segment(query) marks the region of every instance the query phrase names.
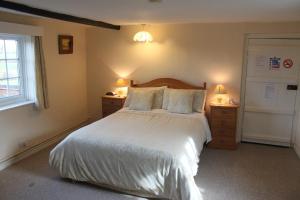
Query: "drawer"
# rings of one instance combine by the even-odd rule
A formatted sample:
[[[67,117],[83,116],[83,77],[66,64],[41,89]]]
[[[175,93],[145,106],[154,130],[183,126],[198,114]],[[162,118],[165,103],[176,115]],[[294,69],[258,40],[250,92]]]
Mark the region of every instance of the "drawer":
[[[105,117],[110,115],[114,113],[115,112],[106,111],[102,111],[102,117]]]
[[[121,99],[116,99],[102,98],[102,104],[105,105],[110,105],[115,106],[113,105],[121,107],[123,106],[123,100]]]
[[[236,110],[234,109],[226,109],[218,108],[214,108],[213,110],[212,108],[212,112],[211,114],[213,118],[222,118],[222,119],[226,118],[235,119],[236,117]]]
[[[119,106],[114,106],[116,105],[112,106],[103,106],[102,108],[103,112],[108,112],[112,113],[117,111],[121,109],[123,107]]]
[[[237,145],[235,139],[236,138],[230,137],[215,137],[209,144],[209,146],[214,148],[231,149],[236,149]]]
[[[102,113],[103,117],[105,117],[114,113],[118,111],[120,108],[111,108],[107,109],[103,108]]]
[[[213,118],[211,121],[211,128],[214,129],[235,129],[236,127],[236,121],[234,117],[233,119],[227,118],[219,119]]]
[[[212,128],[212,131],[211,129],[213,137],[222,137],[226,136],[227,137],[235,137],[235,131],[237,130],[233,129],[226,128],[220,127],[216,128]]]

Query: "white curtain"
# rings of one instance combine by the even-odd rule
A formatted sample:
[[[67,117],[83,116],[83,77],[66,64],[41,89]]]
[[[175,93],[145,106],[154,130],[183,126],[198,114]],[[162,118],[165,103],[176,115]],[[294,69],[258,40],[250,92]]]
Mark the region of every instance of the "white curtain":
[[[47,83],[47,78],[46,73],[45,62],[42,44],[42,37],[40,36],[34,36],[34,46],[35,62],[35,66],[34,70],[35,74],[35,91],[36,93],[35,104],[38,109],[45,109],[49,108],[48,96]]]

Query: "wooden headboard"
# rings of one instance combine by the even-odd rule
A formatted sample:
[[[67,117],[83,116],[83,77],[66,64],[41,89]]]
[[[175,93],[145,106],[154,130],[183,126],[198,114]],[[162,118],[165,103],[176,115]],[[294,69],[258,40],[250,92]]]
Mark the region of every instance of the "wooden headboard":
[[[131,87],[154,87],[167,86],[168,88],[179,89],[199,89],[206,90],[206,82],[204,82],[202,86],[198,86],[192,85],[176,79],[170,78],[158,78],[160,79],[155,79],[149,82],[144,83],[140,84],[134,84],[134,83],[132,79],[130,83]]]

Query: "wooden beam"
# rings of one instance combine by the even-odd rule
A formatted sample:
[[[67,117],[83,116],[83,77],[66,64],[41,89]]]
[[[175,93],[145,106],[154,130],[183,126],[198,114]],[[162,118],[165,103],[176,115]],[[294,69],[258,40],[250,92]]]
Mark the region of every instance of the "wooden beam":
[[[0,0],[0,7],[25,13],[51,18],[65,21],[77,23],[94,26],[104,28],[112,29],[116,30],[120,30],[121,27],[119,25],[115,25],[100,21],[98,21],[86,18],[79,17],[51,11],[37,8],[18,3],[2,0]]]

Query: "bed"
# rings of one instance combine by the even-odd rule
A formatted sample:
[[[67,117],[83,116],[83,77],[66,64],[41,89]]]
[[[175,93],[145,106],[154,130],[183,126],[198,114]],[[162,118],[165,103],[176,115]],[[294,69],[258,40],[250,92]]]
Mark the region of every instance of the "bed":
[[[211,140],[210,132],[204,112],[200,113],[183,114],[171,113],[163,109],[155,109],[148,111],[137,111],[124,108],[119,111],[107,117],[93,123],[74,132],[67,137],[50,152],[49,162],[51,166],[59,172],[62,177],[78,181],[88,182],[94,184],[127,193],[144,197],[177,200],[201,200],[201,195],[197,186],[194,181],[194,177],[197,173],[199,158],[200,154],[205,143]],[[205,85],[198,87],[190,85],[174,79],[158,79],[144,84],[136,85],[132,84],[133,87],[150,87],[167,86],[171,88],[196,89],[205,89]]]

